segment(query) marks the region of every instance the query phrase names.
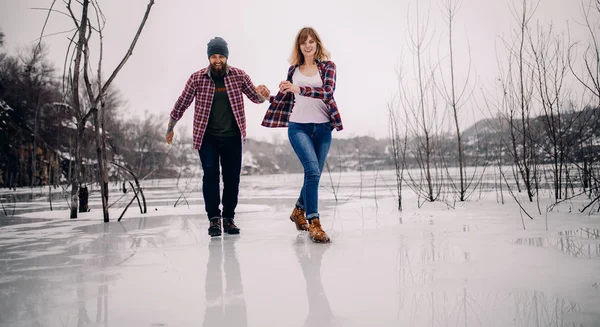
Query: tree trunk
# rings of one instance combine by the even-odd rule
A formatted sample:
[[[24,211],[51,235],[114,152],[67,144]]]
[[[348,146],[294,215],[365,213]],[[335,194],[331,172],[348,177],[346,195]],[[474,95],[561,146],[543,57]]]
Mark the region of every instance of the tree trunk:
[[[78,191],[79,199],[79,212],[80,212],[84,213],[89,211],[89,194],[88,190],[86,186],[84,186],[79,188],[79,193]]]
[[[77,207],[78,203],[77,198],[80,176],[80,166],[82,163],[80,149],[80,140],[82,139],[85,128],[85,120],[81,112],[81,105],[79,95],[79,88],[81,61],[84,45],[86,41],[86,32],[88,17],[88,12],[89,0],[83,0],[82,7],[82,13],[80,23],[78,27],[78,40],[76,44],[76,48],[74,64],[73,75],[71,82],[72,104],[78,118],[78,125],[77,127],[78,137],[75,141],[75,169],[72,180],[71,201],[71,218],[77,218]]]
[[[74,162],[72,167],[73,169],[71,183],[71,213],[70,218],[72,219],[77,218],[78,207],[79,197],[78,197],[80,182],[81,167],[82,163],[80,149],[80,141],[83,137],[83,130],[78,124],[77,131],[77,137],[75,138],[74,159],[70,158]]]
[[[97,175],[100,186],[102,203],[103,217],[104,222],[109,222],[108,199],[108,180],[106,168],[105,155],[104,156],[105,147],[102,135],[104,134],[100,122],[98,109],[94,107],[93,109],[93,117],[95,129],[96,146],[96,150],[98,165],[98,171]]]
[[[39,124],[40,105],[39,96],[38,99],[35,114],[34,126],[33,135],[33,143],[32,141],[33,147],[31,153],[31,182],[30,186],[33,187],[36,185],[37,161],[37,144]]]
[[[428,194],[428,200],[433,203],[435,199],[433,193],[433,189],[431,171],[431,158],[432,152],[431,148],[430,139],[428,132],[425,132],[426,144],[426,175]]]

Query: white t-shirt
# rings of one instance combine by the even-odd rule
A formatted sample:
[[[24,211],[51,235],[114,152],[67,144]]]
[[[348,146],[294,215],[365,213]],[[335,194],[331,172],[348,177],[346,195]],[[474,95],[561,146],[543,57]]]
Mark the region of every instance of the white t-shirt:
[[[328,113],[329,109],[323,100],[295,94],[295,103],[290,116],[289,121],[299,123],[320,123],[329,122],[330,120]],[[300,72],[299,67],[297,67],[292,77],[293,83],[298,86],[323,87],[323,83],[319,73],[309,77],[304,75]]]

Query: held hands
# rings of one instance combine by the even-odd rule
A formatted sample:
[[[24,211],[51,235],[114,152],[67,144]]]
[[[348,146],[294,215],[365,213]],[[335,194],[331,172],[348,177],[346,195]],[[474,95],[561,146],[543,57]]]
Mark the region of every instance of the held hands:
[[[300,94],[300,90],[299,86],[295,85],[288,81],[283,81],[279,84],[280,92],[285,93],[292,92],[296,94]]]
[[[174,133],[173,129],[172,131],[171,131],[165,136],[167,144],[171,144],[173,139]]]
[[[265,99],[269,99],[270,95],[270,90],[264,85],[260,85],[256,87],[256,91],[259,95]]]

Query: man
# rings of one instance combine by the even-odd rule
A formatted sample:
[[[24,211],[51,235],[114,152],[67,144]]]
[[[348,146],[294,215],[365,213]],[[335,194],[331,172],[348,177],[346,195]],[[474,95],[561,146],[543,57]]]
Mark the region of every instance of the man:
[[[210,65],[192,74],[188,80],[182,93],[176,102],[171,112],[166,137],[167,144],[171,144],[174,133],[174,127],[195,98],[195,106],[193,130],[193,146],[198,150],[203,171],[202,190],[207,214],[210,222],[208,232],[209,236],[221,236],[221,218],[224,233],[237,234],[241,231],[234,223],[235,209],[237,205],[242,161],[242,144],[246,136],[246,121],[242,94],[246,95],[251,101],[258,104],[264,102],[271,92],[262,84],[255,88],[250,78],[243,70],[229,66],[227,62],[229,55],[227,42],[220,37],[215,37],[208,43],[207,52]],[[219,207],[221,203],[220,190],[220,168],[223,178],[222,213]]]

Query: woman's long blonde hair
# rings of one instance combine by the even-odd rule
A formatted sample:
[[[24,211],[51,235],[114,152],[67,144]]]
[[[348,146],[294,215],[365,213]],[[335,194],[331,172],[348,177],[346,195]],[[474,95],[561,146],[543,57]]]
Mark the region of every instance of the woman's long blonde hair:
[[[304,43],[310,35],[314,39],[317,44],[317,47],[315,55],[315,59],[317,59],[320,61],[330,59],[331,55],[326,49],[323,45],[321,39],[315,29],[311,27],[304,27],[298,32],[296,36],[293,50],[291,55],[288,61],[291,65],[296,65],[300,64],[304,62],[304,57],[300,49],[300,44]]]

